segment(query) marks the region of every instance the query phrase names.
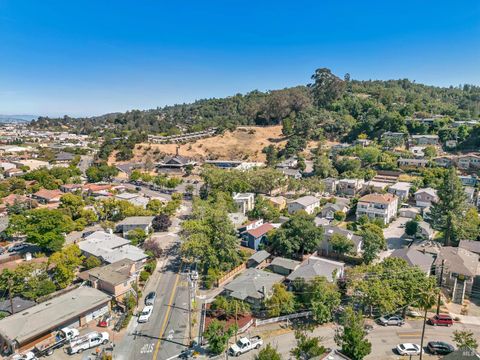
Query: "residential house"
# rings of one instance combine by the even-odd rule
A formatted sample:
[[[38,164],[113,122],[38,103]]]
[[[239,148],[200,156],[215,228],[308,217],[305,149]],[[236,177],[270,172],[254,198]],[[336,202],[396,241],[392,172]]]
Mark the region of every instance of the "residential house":
[[[0,170],[3,171],[9,170],[11,169],[15,169],[16,167],[16,165],[12,163],[8,162],[0,162]]]
[[[456,164],[456,158],[452,156],[441,156],[433,158],[433,162],[438,166],[445,167],[450,167]]]
[[[61,197],[64,193],[58,189],[54,190],[40,189],[40,190],[33,194],[33,197],[41,203],[46,204],[56,203],[60,202]]]
[[[352,231],[335,226],[331,225],[323,226],[324,232],[324,236],[319,246],[319,253],[323,255],[327,256],[331,255],[334,251],[332,247],[330,242],[334,234],[337,234],[345,237],[351,241],[353,244],[352,254],[353,253],[357,255],[361,253],[363,242],[363,237],[356,235]]]
[[[424,158],[425,154],[424,151],[426,147],[427,146],[411,146],[409,149],[410,153],[412,153],[415,158]]]
[[[105,293],[96,289],[89,287],[79,287],[75,289],[52,298],[47,301],[38,304],[26,310],[7,317],[0,321],[0,347],[3,355],[7,355],[17,351],[20,352],[29,349],[39,342],[53,335],[56,330],[66,326],[75,327],[85,326],[109,311],[109,305],[112,298]]]
[[[421,212],[420,209],[419,209],[415,207],[404,207],[406,208],[401,208],[399,209],[399,213],[400,217],[410,218],[411,219],[415,219],[418,214],[419,216]]]
[[[382,134],[381,137],[382,140],[387,139],[400,140],[404,140],[406,136],[406,133],[400,132],[395,132],[387,131]]]
[[[345,213],[343,214],[347,214],[350,209],[349,204],[349,199],[341,198],[336,198],[334,203],[328,202],[324,205],[317,216],[331,220],[335,219],[334,218],[334,214],[339,211]]]
[[[75,155],[67,152],[62,152],[64,151],[57,153],[55,156],[54,163],[57,164],[69,164],[75,157]]]
[[[84,190],[83,189],[83,185],[81,184],[64,184],[60,186],[60,190],[65,193],[71,193]]]
[[[249,268],[229,283],[224,286],[225,295],[236,299],[248,302],[254,309],[258,309],[262,306],[263,301],[271,296],[273,287],[274,285],[283,281],[284,277],[280,275],[254,268]]]
[[[155,216],[134,216],[132,217],[128,217],[123,220],[116,225],[116,231],[122,233],[124,237],[132,230],[137,229],[142,229],[147,235],[152,228],[152,222]]]
[[[426,240],[431,240],[434,238],[435,232],[432,228],[430,224],[424,221],[419,221],[418,224],[417,236],[418,236]]]
[[[390,223],[391,220],[396,217],[397,213],[398,203],[398,197],[392,194],[386,193],[388,194],[368,194],[359,199],[357,205],[357,209],[356,213],[357,219],[362,216],[365,215],[371,218],[375,218],[382,219],[383,223],[386,224]]]
[[[298,158],[296,157],[291,157],[289,158],[284,160],[277,164],[276,167],[279,169],[293,169],[297,168],[298,164]]]
[[[142,250],[137,247],[130,245],[130,241],[115,235],[111,233],[107,233],[102,231],[97,231],[86,237],[83,241],[78,242],[78,245],[83,254],[88,257],[90,256],[94,256],[106,263],[113,263],[125,259],[129,259],[135,262],[138,269],[140,269],[148,258],[148,255]]]
[[[255,229],[259,227],[264,224],[264,220],[262,219],[255,219],[243,223],[242,225],[238,227],[238,231],[241,233],[243,233],[247,231]]]
[[[420,268],[424,272],[428,275],[430,275],[432,268],[434,260],[434,256],[431,254],[422,252],[415,248],[403,248],[394,250],[389,257],[396,258],[400,258],[406,261],[408,265],[412,266],[416,266]]]
[[[467,250],[476,254],[480,256],[480,241],[466,240],[461,240],[459,243],[458,247]]]
[[[323,354],[313,358],[310,359],[312,360],[351,360],[351,358],[350,358],[339,351],[335,349],[327,349],[327,351]]]
[[[415,196],[416,206],[423,208],[429,207],[434,203],[435,203],[439,200],[436,189],[431,188],[423,188],[416,191],[414,195]]]
[[[269,253],[265,250],[256,251],[253,255],[248,258],[247,263],[247,268],[252,268],[252,267],[256,268],[263,267],[267,265],[267,262],[271,255],[270,253]]]
[[[115,300],[120,301],[123,299],[126,294],[134,291],[132,286],[136,281],[139,272],[136,270],[135,262],[129,259],[123,259],[107,265],[94,268],[86,271],[80,274],[81,278],[89,282],[90,286],[99,290],[103,291],[112,296]]]
[[[258,251],[260,244],[265,244],[267,241],[267,236],[268,232],[274,229],[273,225],[269,223],[264,224],[251,230],[248,230],[242,234],[242,245],[250,248]]]
[[[364,179],[341,179],[338,183],[337,188],[337,192],[339,195],[352,196],[352,197],[357,195],[362,189],[364,183]]]
[[[242,213],[236,212],[234,213],[229,213],[228,216],[229,219],[232,223],[236,229],[237,229],[241,228],[244,223],[248,221],[248,217]]]
[[[458,168],[462,169],[463,170],[469,170],[471,169],[476,170],[480,168],[480,156],[476,154],[465,154],[467,155],[462,155],[457,157]]]
[[[128,201],[130,203],[135,206],[137,206],[145,209],[150,200],[150,199],[142,194],[138,193],[131,193],[126,192],[114,195],[114,197],[120,200]]]
[[[411,138],[411,142],[415,145],[438,145],[439,143],[439,139],[438,135],[412,135]]]
[[[298,198],[295,200],[290,201],[287,206],[288,212],[290,214],[292,214],[298,211],[302,210],[308,213],[309,214],[313,214],[316,210],[316,209],[320,207],[320,201],[318,198],[308,195],[310,196],[305,196]]]
[[[480,293],[480,268],[479,255],[460,247],[455,247],[447,246],[441,248],[435,261],[435,272],[439,281],[454,303],[463,304],[465,297],[479,297]],[[443,279],[439,280],[442,273],[443,273]],[[443,272],[441,271],[443,265]]]
[[[452,150],[450,149],[454,149],[456,148],[458,144],[457,140],[446,140],[445,142],[445,146],[446,148]]]
[[[354,145],[360,145],[361,147],[365,147],[370,146],[373,142],[372,140],[368,139],[357,139],[354,141]]]
[[[462,183],[462,185],[467,186],[475,187],[477,185],[478,177],[476,176],[470,175],[466,175],[468,176],[459,176],[459,178]]]
[[[422,168],[427,166],[429,160],[423,159],[403,158],[399,158],[397,161],[398,166],[401,168]]]
[[[1,198],[1,203],[6,206],[12,206],[17,204],[20,205],[25,205],[26,208],[34,208],[38,206],[38,202],[24,195],[14,194],[10,194],[2,199]]]
[[[339,180],[335,178],[325,178],[327,179],[323,179],[322,181],[324,185],[324,192],[328,194],[336,194],[337,192],[337,187],[339,183]]]
[[[236,205],[237,205],[238,211],[244,214],[254,209],[255,203],[255,194],[253,193],[234,193],[233,195],[233,199]]]
[[[20,176],[24,173],[22,169],[18,168],[12,168],[5,170],[4,173],[5,178],[8,178],[16,176]]]
[[[279,171],[287,177],[295,179],[298,179],[302,178],[302,174],[300,170],[296,169],[284,168],[279,169]]]
[[[409,196],[409,192],[412,185],[411,183],[405,182],[397,182],[389,187],[388,192],[395,195],[400,198],[401,201],[407,200]]]
[[[275,208],[281,211],[282,210],[286,208],[287,204],[286,198],[282,196],[263,196],[265,200],[266,200]]]
[[[294,260],[281,257],[275,257],[270,264],[269,263],[268,269],[277,274],[285,276],[288,276],[300,266],[301,262]]]
[[[293,282],[297,279],[303,279],[307,282],[312,280],[318,277],[325,277],[329,282],[333,282],[340,278],[344,275],[345,264],[342,262],[335,261],[315,256],[311,256],[306,260],[294,271],[287,277],[287,281]]]
[[[113,184],[104,184],[88,183],[83,185],[83,192],[87,193],[87,195],[92,196],[107,196],[111,195],[109,191],[113,189]]]
[[[365,194],[365,192],[369,193],[374,192],[382,192],[390,185],[387,183],[371,180],[366,182],[365,182],[363,186],[362,190]]]

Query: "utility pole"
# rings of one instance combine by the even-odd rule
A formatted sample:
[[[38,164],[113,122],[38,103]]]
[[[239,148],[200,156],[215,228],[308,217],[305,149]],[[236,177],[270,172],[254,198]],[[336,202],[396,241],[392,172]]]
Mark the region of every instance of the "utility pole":
[[[234,300],[235,304],[235,342],[237,342],[238,323],[238,304],[237,300]]]
[[[9,296],[11,311],[12,316],[14,313],[13,299],[12,294],[12,279],[10,278],[8,280],[9,292]]]
[[[440,288],[438,296],[437,303],[436,313],[438,316],[440,311],[441,295],[441,289],[443,281],[443,275],[445,263],[445,261],[446,260],[442,259],[441,268],[441,270],[439,282],[439,288]]]
[[[192,308],[191,310],[192,297],[191,293],[192,283],[191,278],[189,274],[187,274],[188,278],[188,313],[189,333],[189,341],[188,345],[190,346],[192,342],[192,319],[191,314]]]

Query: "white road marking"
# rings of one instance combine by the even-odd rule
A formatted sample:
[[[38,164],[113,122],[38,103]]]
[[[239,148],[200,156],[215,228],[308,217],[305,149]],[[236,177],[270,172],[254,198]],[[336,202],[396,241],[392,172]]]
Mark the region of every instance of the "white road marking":
[[[154,349],[155,344],[154,343],[150,343],[148,344],[144,344],[140,351],[141,354],[145,354],[152,353]]]

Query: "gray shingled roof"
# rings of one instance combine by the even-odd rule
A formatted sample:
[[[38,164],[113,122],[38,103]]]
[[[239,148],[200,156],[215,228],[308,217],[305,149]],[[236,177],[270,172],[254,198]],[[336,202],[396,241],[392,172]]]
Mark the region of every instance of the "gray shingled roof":
[[[268,293],[272,288],[274,284],[282,282],[284,278],[283,276],[253,268],[248,269],[224,287],[226,291],[231,291],[230,296],[242,300],[249,298],[258,299],[264,299],[263,289]]]
[[[262,263],[265,260],[270,256],[270,252],[269,254],[266,250],[260,250],[253,254],[248,260],[252,260],[256,262],[258,264]]]
[[[434,258],[431,254],[421,252],[416,249],[412,248],[405,248],[401,249],[395,249],[389,257],[400,258],[406,261],[409,265],[413,266],[417,266],[421,269],[428,274],[430,273]]]
[[[322,276],[326,277],[328,281],[333,281],[333,275],[334,270],[338,271],[342,271],[344,267],[344,263],[330,260],[324,258],[314,257],[312,256],[306,261],[298,268],[290,274],[287,278],[288,280],[293,281],[298,278],[302,278],[308,281],[312,280],[316,277]]]
[[[277,257],[272,260],[271,265],[282,267],[289,270],[295,270],[300,264],[300,262],[294,260],[281,257]]]
[[[291,202],[293,203],[297,203],[305,207],[306,207],[315,203],[319,201],[319,199],[313,196],[307,195],[309,196],[303,196]]]
[[[459,243],[459,247],[470,251],[477,254],[480,254],[480,241],[465,240],[461,240]]]
[[[436,265],[441,264],[442,260],[445,260],[445,266],[448,272],[453,273],[470,276],[475,276],[479,274],[479,270],[480,264],[478,255],[462,248],[450,247],[443,247],[440,251],[435,262]]]

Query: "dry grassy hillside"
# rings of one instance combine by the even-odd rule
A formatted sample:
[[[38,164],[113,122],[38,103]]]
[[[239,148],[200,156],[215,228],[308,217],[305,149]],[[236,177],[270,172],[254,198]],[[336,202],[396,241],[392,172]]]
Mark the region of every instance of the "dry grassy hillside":
[[[162,158],[168,154],[175,154],[178,145],[179,147],[179,154],[183,156],[199,159],[246,160],[251,161],[265,161],[265,154],[262,153],[262,149],[271,144],[282,148],[286,142],[281,133],[281,126],[271,126],[269,127],[239,127],[234,132],[226,131],[224,134],[209,138],[199,140],[193,143],[188,143],[180,145],[174,144],[149,144],[145,143],[137,145],[134,151],[134,157],[131,161],[143,163],[149,156],[154,161]]]

